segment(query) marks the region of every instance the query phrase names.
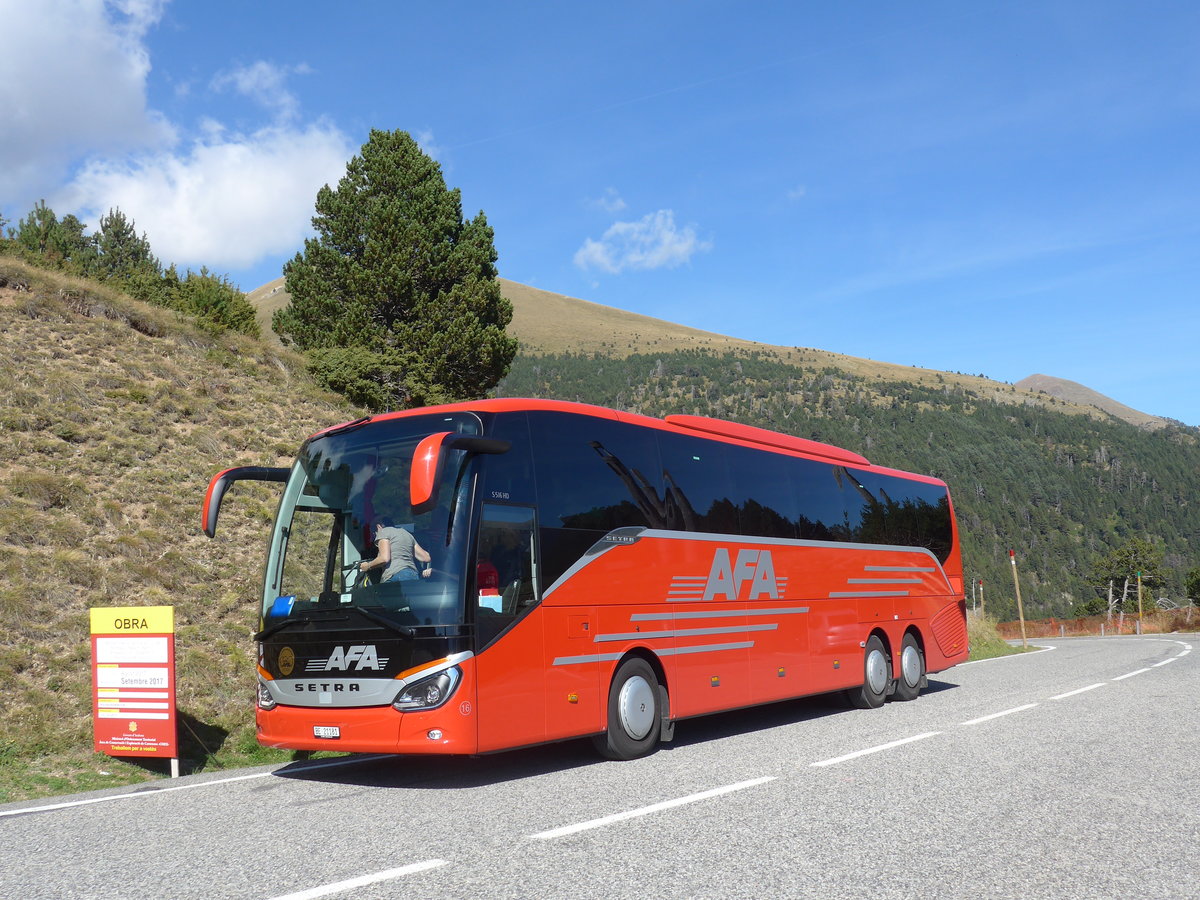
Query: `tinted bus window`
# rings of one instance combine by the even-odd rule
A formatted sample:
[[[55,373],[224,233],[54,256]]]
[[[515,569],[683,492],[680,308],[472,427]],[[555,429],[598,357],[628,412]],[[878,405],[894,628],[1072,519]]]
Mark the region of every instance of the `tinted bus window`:
[[[854,477],[856,494],[859,502],[856,512],[857,524],[854,539],[864,542],[929,548],[943,563],[948,557],[952,541],[952,529],[947,492],[943,486],[881,474],[851,470],[847,472]]]
[[[799,515],[797,531],[800,538],[810,540],[849,540],[850,526],[848,519],[845,487],[847,480],[844,468],[811,460],[797,459],[792,461],[795,474]]]
[[[537,496],[544,585],[548,587],[608,531],[626,526],[662,526],[664,511],[660,488],[658,452],[652,431],[594,417],[533,411],[528,414],[537,482]]]
[[[665,488],[674,518],[672,527],[683,530],[736,535],[740,529],[729,456],[730,445],[662,432],[659,437]]]
[[[732,477],[731,497],[738,510],[738,533],[773,538],[796,538],[799,515],[798,499],[794,476],[796,460],[773,453],[732,446],[726,449]]]
[[[529,418],[534,440],[534,454],[538,483],[538,500],[542,526],[606,531],[619,527],[635,525],[648,526],[661,515],[657,509],[659,496],[658,459],[652,431],[593,417],[531,412]]]
[[[480,493],[483,500],[528,504],[532,505],[536,500],[533,469],[533,458],[526,413],[522,412],[499,413],[488,426],[489,437],[510,441],[512,445],[507,453],[486,456],[482,458],[482,474]]]

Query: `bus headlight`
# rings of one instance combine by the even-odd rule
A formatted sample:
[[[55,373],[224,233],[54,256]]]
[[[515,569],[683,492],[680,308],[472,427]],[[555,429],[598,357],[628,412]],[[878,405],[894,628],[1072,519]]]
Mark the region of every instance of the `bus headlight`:
[[[462,678],[462,672],[456,665],[431,676],[416,681],[402,689],[393,702],[394,708],[401,711],[421,711],[435,709],[447,702],[454,693]]]
[[[257,687],[257,704],[260,710],[272,710],[277,704],[266,683],[260,680]]]

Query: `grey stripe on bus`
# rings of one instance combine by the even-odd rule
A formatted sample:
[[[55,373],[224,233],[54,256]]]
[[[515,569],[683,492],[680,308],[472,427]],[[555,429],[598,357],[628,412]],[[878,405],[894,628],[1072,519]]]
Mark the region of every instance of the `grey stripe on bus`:
[[[873,591],[869,592],[860,591],[856,592],[830,592],[828,596],[831,599],[862,598],[906,597],[912,594],[908,591]]]
[[[778,622],[768,624],[746,625],[707,628],[679,629],[665,631],[624,633],[618,634],[598,634],[593,638],[594,643],[628,640],[633,641],[644,639],[652,640],[671,637],[682,637],[721,634],[747,633],[778,630]]]
[[[638,613],[630,616],[630,621],[667,621],[677,619],[700,619],[733,617],[801,614],[810,612],[809,607],[783,607],[774,609],[732,610],[675,611],[662,613]]]
[[[657,648],[653,651],[659,656],[683,655],[751,648],[755,645],[753,641],[735,643],[703,645],[678,648]],[[568,665],[617,660],[624,656],[623,652],[618,653],[586,655],[555,658],[553,665]]]

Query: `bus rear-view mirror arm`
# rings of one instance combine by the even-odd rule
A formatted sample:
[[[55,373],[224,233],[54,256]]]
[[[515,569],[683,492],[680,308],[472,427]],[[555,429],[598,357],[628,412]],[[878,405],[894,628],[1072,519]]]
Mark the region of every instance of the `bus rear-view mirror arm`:
[[[447,432],[440,432],[428,436],[419,443],[414,453],[410,481],[410,502],[415,516],[427,511],[434,505],[446,450],[464,450],[470,453],[499,454],[508,452],[512,443],[506,440],[478,437]]]
[[[251,480],[282,483],[287,481],[290,473],[289,468],[253,466],[245,466],[223,470],[213,477],[206,493],[202,511],[202,527],[205,534],[210,538],[214,537],[221,503],[225,493],[232,483],[239,480]]]

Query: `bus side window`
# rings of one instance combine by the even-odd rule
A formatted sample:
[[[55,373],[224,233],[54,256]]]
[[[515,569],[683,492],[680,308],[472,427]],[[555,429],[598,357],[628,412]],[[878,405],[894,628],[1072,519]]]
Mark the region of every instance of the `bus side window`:
[[[533,462],[528,423],[524,412],[498,413],[487,436],[511,442],[511,449],[505,453],[480,458],[483,473],[482,486],[483,499],[522,504],[531,504],[535,502]]]
[[[536,566],[534,555],[535,520],[533,508],[484,503],[478,539],[475,573],[477,648],[482,649],[537,602]]]

